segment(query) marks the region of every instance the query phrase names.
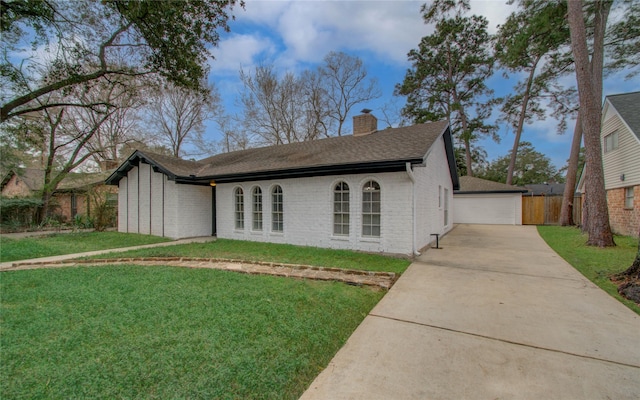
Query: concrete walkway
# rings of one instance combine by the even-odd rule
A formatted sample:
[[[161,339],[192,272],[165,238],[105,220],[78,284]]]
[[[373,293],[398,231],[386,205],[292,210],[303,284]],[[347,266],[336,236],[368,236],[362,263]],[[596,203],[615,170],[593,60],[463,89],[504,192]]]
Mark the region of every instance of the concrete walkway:
[[[181,239],[173,241],[120,248],[102,250],[71,254],[55,256],[44,257],[32,259],[0,263],[0,271],[5,270],[13,269],[13,264],[18,262],[22,264],[37,263],[52,263],[75,259],[77,258],[112,253],[123,252],[131,250],[143,249],[148,248],[170,246],[179,244],[194,243],[203,243],[216,240],[216,238],[211,236],[205,237],[198,237]]]
[[[319,399],[640,399],[640,317],[586,279],[549,248],[539,236],[535,227],[459,225],[441,241],[442,250],[429,250],[408,268],[384,298],[365,319],[330,363],[302,396],[303,400]]]

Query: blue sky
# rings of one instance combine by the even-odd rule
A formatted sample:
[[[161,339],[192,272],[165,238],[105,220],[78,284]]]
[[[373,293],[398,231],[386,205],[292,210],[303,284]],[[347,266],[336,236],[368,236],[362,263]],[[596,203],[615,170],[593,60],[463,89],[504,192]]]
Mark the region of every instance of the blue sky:
[[[261,62],[273,63],[280,74],[289,71],[297,72],[317,66],[329,51],[341,51],[362,58],[370,76],[377,79],[383,95],[380,99],[358,106],[356,112],[365,107],[373,110],[373,114],[380,116],[384,103],[396,102],[398,107],[404,106],[404,98],[393,98],[394,86],[402,81],[408,68],[407,53],[418,45],[422,37],[433,33],[433,26],[424,24],[419,11],[424,1],[362,1],[358,0],[338,1],[267,1],[247,0],[245,10],[234,8],[235,20],[230,22],[231,33],[222,33],[219,45],[213,52],[215,59],[211,64],[210,81],[215,83],[222,96],[227,113],[237,112],[236,99],[242,88],[238,73],[241,67],[248,71]],[[525,127],[522,139],[533,143],[537,150],[547,155],[559,169],[567,162],[574,122],[570,121],[567,134],[561,135],[556,134],[556,121],[550,117],[543,121],[538,121]],[[495,33],[497,25],[503,22],[513,9],[505,0],[471,0],[472,13],[483,15],[489,20],[490,33]],[[500,145],[488,139],[481,142],[491,160],[507,154],[513,144],[513,131],[503,124],[499,129]],[[624,80],[625,72],[605,78],[604,95],[640,90],[640,79]],[[496,73],[487,84],[500,96],[510,91],[514,83]],[[209,140],[221,140],[213,122],[206,128]],[[563,79],[566,84],[573,85],[574,76]],[[495,112],[491,118],[499,116]],[[352,130],[349,124],[346,131]]]

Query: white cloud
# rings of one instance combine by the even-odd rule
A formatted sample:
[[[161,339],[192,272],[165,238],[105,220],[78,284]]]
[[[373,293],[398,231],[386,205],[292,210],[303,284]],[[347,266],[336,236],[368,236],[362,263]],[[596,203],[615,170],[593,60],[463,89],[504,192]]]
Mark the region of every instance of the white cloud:
[[[237,74],[241,66],[245,68],[250,67],[254,64],[255,60],[265,56],[271,56],[275,51],[275,47],[272,41],[268,38],[252,35],[232,34],[232,35],[220,41],[219,46],[211,51],[215,59],[211,64],[213,73],[224,75],[225,74]]]

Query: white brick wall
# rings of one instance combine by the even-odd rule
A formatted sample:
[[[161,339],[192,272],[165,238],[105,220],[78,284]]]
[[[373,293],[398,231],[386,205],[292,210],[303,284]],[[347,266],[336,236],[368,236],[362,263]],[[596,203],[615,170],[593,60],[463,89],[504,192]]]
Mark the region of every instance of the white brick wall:
[[[176,213],[176,229],[177,235],[172,237],[180,238],[203,236],[212,236],[212,189],[210,186],[178,185],[171,181],[167,187],[176,192],[177,206],[172,211]]]
[[[444,144],[444,140],[440,138],[434,145],[426,160],[426,167],[414,167],[414,174],[416,178],[416,249],[418,250],[435,241],[435,237],[430,234],[444,234],[453,228],[453,186],[450,175]],[[448,222],[445,227],[444,220],[445,206],[448,206]],[[445,188],[447,193],[447,199],[445,199]]]
[[[406,172],[316,177],[254,182],[244,182],[240,184],[219,184],[217,195],[217,223],[218,237],[226,238],[283,243],[320,247],[405,254],[411,254],[411,183]],[[362,238],[361,218],[362,202],[362,186],[370,179],[377,181],[381,188],[381,238]],[[346,236],[333,236],[333,188],[341,180],[349,184],[350,194],[350,234]],[[284,222],[284,232],[271,232],[271,191],[275,184],[283,188]],[[263,193],[263,230],[259,232],[252,231],[252,202],[251,193],[254,186],[261,186]],[[234,191],[235,187],[242,187],[245,197],[245,230],[234,230]]]

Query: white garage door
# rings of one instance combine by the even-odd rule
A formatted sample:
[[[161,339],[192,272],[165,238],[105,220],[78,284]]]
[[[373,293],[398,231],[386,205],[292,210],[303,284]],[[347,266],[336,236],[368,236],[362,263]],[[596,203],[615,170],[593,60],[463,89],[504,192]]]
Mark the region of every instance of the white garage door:
[[[520,193],[507,193],[505,194],[455,194],[453,199],[454,207],[453,211],[454,217],[454,223],[485,224],[494,224],[521,225],[522,221],[522,202]]]

